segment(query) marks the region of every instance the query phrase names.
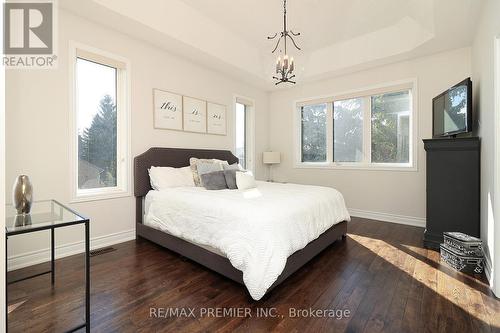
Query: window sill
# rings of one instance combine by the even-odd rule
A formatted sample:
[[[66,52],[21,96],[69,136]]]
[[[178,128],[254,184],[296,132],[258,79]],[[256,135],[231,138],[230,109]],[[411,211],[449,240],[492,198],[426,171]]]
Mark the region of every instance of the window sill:
[[[130,191],[120,190],[112,190],[110,191],[93,191],[89,193],[73,195],[72,200],[71,198],[70,203],[77,203],[94,201],[114,199],[128,197],[132,196],[131,195]]]
[[[417,166],[413,165],[406,164],[402,165],[388,164],[372,164],[368,165],[364,164],[347,164],[343,163],[321,162],[297,162],[293,168],[300,169],[319,169],[342,170],[355,170],[378,171],[394,171],[413,172],[417,172],[418,170]]]

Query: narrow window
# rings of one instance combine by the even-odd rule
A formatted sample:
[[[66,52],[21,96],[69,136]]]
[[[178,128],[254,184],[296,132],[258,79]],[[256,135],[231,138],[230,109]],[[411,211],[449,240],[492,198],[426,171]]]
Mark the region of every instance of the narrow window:
[[[117,129],[116,68],[111,67],[78,58],[77,64],[78,138],[78,189],[113,187],[117,186]]]
[[[75,198],[91,198],[122,193],[127,191],[128,157],[128,144],[126,92],[126,64],[94,54],[77,50],[77,55],[75,61],[75,94],[76,138],[76,188]]]
[[[235,150],[236,156],[239,160],[240,165],[244,168],[247,168],[247,156],[248,158],[247,149],[247,105],[237,102],[235,115],[236,121],[236,131],[235,135],[236,139]]]

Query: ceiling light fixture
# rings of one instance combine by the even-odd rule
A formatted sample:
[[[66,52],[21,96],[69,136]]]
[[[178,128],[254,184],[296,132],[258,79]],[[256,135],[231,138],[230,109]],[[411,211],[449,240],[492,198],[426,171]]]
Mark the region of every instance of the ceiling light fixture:
[[[279,36],[277,43],[272,52],[273,53],[277,50],[280,43],[283,39],[284,49],[284,53],[283,58],[279,56],[276,63],[276,74],[279,76],[273,76],[273,79],[277,80],[276,85],[285,82],[295,84],[296,82],[292,80],[296,76],[293,73],[295,66],[293,57],[289,57],[287,50],[287,38],[289,38],[293,44],[296,49],[301,50],[297,45],[292,36],[299,36],[301,33],[295,33],[291,30],[287,30],[287,19],[286,0],[284,0],[284,6],[283,4],[284,12],[283,18],[284,26],[282,32],[278,33],[271,37],[267,37],[268,40],[272,40]]]

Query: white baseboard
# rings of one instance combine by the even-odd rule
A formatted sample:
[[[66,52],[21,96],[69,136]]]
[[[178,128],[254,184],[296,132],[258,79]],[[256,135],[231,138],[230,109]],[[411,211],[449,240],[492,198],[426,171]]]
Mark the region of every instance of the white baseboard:
[[[413,217],[393,214],[376,212],[369,211],[357,209],[349,208],[348,210],[351,215],[355,217],[365,218],[387,222],[396,223],[406,225],[421,227],[425,228],[426,222],[426,218],[417,217]]]
[[[494,279],[494,269],[492,266],[491,259],[487,251],[485,251],[484,260],[484,271],[489,284],[489,286],[493,293],[497,298],[500,298],[500,292],[498,286],[495,286]]]
[[[50,259],[50,248],[46,248],[39,250],[13,255],[8,257],[8,270],[10,271],[37,264],[49,261]],[[102,236],[91,238],[90,245],[91,250],[93,249],[105,247],[135,239],[135,229],[133,229]],[[56,246],[56,259],[57,259],[84,252],[84,241],[77,242]]]

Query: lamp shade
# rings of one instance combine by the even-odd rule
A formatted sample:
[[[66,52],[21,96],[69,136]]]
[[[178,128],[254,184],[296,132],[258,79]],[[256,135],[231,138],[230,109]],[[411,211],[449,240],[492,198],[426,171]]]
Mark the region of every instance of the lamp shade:
[[[263,152],[263,163],[266,164],[279,164],[280,162],[280,153],[278,152]]]

